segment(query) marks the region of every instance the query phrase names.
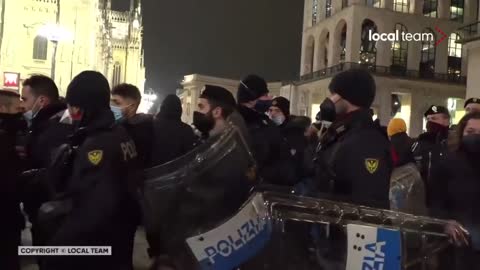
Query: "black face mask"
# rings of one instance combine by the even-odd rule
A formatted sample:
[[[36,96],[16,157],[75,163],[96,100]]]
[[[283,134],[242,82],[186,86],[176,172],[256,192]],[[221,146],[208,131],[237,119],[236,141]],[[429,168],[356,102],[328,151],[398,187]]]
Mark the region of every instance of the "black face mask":
[[[272,101],[270,100],[258,100],[255,105],[255,110],[258,112],[262,113],[266,113],[269,109],[271,107]]]
[[[211,116],[211,112],[205,114],[195,111],[193,117],[193,124],[202,134],[206,135],[214,128],[215,122],[212,115]]]
[[[327,98],[322,102],[322,104],[320,106],[320,111],[317,120],[329,122],[334,122],[334,121],[336,118],[336,110],[334,102],[331,99]]]
[[[470,153],[475,154],[480,154],[480,135],[478,134],[473,134],[475,135],[470,135],[464,136],[462,140],[462,144],[465,150]]]
[[[448,127],[442,125],[434,122],[428,121],[426,127],[428,133],[432,133],[437,134],[441,133],[448,132]]]

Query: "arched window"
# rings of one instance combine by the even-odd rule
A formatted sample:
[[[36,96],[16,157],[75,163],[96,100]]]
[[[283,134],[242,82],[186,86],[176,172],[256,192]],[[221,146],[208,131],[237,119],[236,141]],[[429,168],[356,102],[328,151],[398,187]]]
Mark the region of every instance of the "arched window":
[[[344,63],[345,62],[346,52],[346,43],[347,29],[346,25],[344,25],[340,38],[340,45],[341,49],[340,56],[340,63]]]
[[[435,69],[436,41],[435,33],[430,29],[428,28],[423,31],[423,36],[428,38],[422,38],[421,57],[419,70],[420,72],[420,76],[424,78],[433,78],[435,71]]]
[[[315,26],[318,21],[318,0],[313,0],[312,11],[312,27],[314,24]]]
[[[33,59],[40,60],[45,60],[47,59],[48,45],[48,39],[44,37],[39,35],[37,36],[36,36],[34,40],[33,53]]]
[[[314,56],[314,54],[315,42],[313,37],[309,37],[305,50],[305,63],[304,61],[305,69],[305,74],[309,74],[313,72]]]
[[[328,32],[324,43],[324,58],[323,60],[325,69],[326,68],[328,68],[328,54],[329,38],[329,34]]]
[[[394,11],[398,12],[409,13],[410,9],[410,1],[408,0],[394,0],[393,7],[394,7]]]
[[[453,77],[457,77],[457,78],[461,76],[462,56],[462,44],[458,43],[456,43],[459,39],[460,41],[460,37],[461,36],[456,33],[452,33],[449,38],[448,43],[448,67],[447,71],[449,75]]]
[[[330,17],[331,16],[332,6],[332,1],[330,0],[326,0],[325,3],[325,10],[326,18]]]
[[[121,64],[118,62],[117,62],[114,64],[113,71],[112,86],[116,86],[120,84],[121,82],[122,72],[121,68]]]
[[[347,7],[348,7],[348,0],[342,0],[342,9],[343,9]]]
[[[381,8],[381,0],[365,0],[366,2],[366,6],[378,8]]]
[[[424,16],[433,18],[437,18],[438,17],[438,13],[437,9],[438,5],[438,0],[424,0],[423,11]]]
[[[360,56],[360,64],[372,66],[376,66],[376,41],[368,39],[370,32],[373,34],[378,32],[377,27],[373,21],[366,19],[362,25],[361,41]]]
[[[451,20],[461,22],[459,23],[463,23],[464,11],[464,0],[451,0],[450,12],[450,16]]]
[[[398,41],[394,41],[392,44],[392,66],[391,68],[392,72],[398,73],[402,74],[406,72],[407,66],[408,43],[408,41],[400,40]],[[407,33],[408,31],[406,27],[402,24],[396,24],[395,27],[394,31],[395,33],[399,32],[399,36],[403,36],[402,32],[403,33]]]

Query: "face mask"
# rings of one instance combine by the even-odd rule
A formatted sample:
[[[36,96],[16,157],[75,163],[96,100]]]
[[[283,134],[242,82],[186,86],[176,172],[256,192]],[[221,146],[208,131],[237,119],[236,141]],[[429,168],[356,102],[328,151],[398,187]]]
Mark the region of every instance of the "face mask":
[[[428,120],[426,127],[428,133],[433,133],[437,134],[442,132],[446,132],[448,129],[448,127],[446,127],[437,123],[429,121]]]
[[[285,119],[285,117],[281,115],[279,116],[273,117],[271,120],[278,126],[282,125],[284,123]]]
[[[115,121],[119,121],[123,119],[124,115],[123,116],[122,108],[117,106],[111,105],[110,107],[115,119]]]
[[[257,112],[264,113],[266,113],[271,106],[272,102],[271,100],[257,100],[257,101],[254,108]]]
[[[332,123],[336,118],[337,113],[336,111],[335,104],[330,98],[326,98],[322,103],[320,106],[320,111],[318,117],[321,122],[325,122]]]
[[[38,101],[38,98],[37,98],[34,103],[31,110],[28,111],[23,114],[25,119],[27,122],[28,126],[31,126],[33,120],[38,113],[38,111],[34,109]]]
[[[464,136],[462,140],[462,144],[465,149],[467,152],[476,154],[480,153],[480,135],[478,134],[473,134],[475,135],[470,135]]]
[[[205,135],[209,133],[214,127],[215,126],[215,122],[211,114],[209,113],[205,114],[195,111],[193,117],[193,124],[201,133]]]

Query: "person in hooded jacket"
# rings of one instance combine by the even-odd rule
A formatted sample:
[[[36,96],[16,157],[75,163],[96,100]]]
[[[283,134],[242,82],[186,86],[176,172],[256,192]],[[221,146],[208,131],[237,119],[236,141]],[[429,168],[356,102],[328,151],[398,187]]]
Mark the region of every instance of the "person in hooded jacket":
[[[392,145],[392,159],[394,167],[391,178],[390,191],[390,206],[391,210],[399,211],[416,215],[427,215],[425,196],[425,190],[423,181],[414,160],[411,148],[414,141],[406,134],[407,129],[405,121],[399,118],[393,118],[386,129]]]
[[[446,157],[440,161],[440,165],[435,167],[432,173],[432,191],[431,195],[432,201],[432,214],[437,217],[444,219],[451,220],[445,229],[457,246],[455,260],[455,267],[450,267],[447,269],[460,269],[464,270],[475,269],[480,269],[480,262],[478,259],[480,256],[480,208],[478,207],[480,203],[480,168],[477,163],[480,159],[480,113],[477,112],[468,114],[461,119],[458,126],[459,148],[454,152],[448,153]]]
[[[450,115],[448,109],[442,106],[432,105],[425,113],[425,117],[427,121],[426,132],[420,135],[412,146],[412,151],[418,168],[425,184],[427,207],[430,207],[430,187],[432,184],[432,180],[431,175],[433,170],[445,156],[448,151],[448,143],[450,120]]]
[[[116,86],[112,90],[112,94],[111,107],[116,120],[123,125],[135,143],[140,161],[145,169],[146,168],[150,167],[151,163],[150,159],[153,139],[153,116],[148,114],[136,113],[141,102],[141,95],[139,90],[136,86],[129,84],[121,84]]]
[[[296,179],[294,166],[290,161],[291,154],[289,148],[282,136],[280,130],[269,118],[266,114],[270,107],[272,102],[271,97],[268,96],[269,91],[265,80],[257,75],[249,75],[240,82],[237,94],[237,100],[238,104],[237,109],[238,113],[242,116],[249,132],[250,145],[258,166],[258,173],[266,184],[280,185],[290,187],[296,184],[300,179]]]
[[[18,254],[18,246],[20,245],[21,231],[25,225],[25,221],[20,210],[20,199],[18,179],[20,171],[20,159],[15,150],[18,131],[26,130],[26,123],[20,110],[20,96],[16,93],[4,90],[0,90],[0,188],[0,211],[3,217],[0,226],[0,269],[16,270],[20,270]]]
[[[181,118],[182,112],[181,100],[175,95],[168,95],[162,103],[160,111],[155,117],[153,126],[154,130],[151,162],[153,166],[164,164],[177,158],[189,152],[194,147],[195,141],[195,136],[192,128],[188,125],[182,122]]]
[[[68,110],[73,122],[75,132],[71,140],[71,145],[74,150],[72,170],[65,194],[57,200],[71,201],[71,209],[66,215],[53,235],[46,243],[50,246],[112,246],[112,256],[47,256],[43,258],[42,265],[46,270],[122,269],[133,270],[132,262],[133,240],[137,225],[138,209],[135,193],[141,171],[135,144],[122,125],[115,124],[115,119],[110,106],[110,88],[107,79],[100,73],[93,71],[84,71],[75,77],[67,88],[66,100],[68,104]]]

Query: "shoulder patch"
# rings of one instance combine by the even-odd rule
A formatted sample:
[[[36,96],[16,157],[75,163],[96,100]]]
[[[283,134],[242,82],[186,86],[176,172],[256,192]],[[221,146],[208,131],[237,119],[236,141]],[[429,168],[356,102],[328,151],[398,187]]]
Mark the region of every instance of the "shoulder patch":
[[[378,169],[379,165],[379,159],[374,159],[368,158],[370,159],[365,159],[365,166],[367,170],[370,174],[374,174]]]
[[[89,162],[95,166],[99,165],[103,158],[103,150],[96,150],[88,152],[88,158]]]

